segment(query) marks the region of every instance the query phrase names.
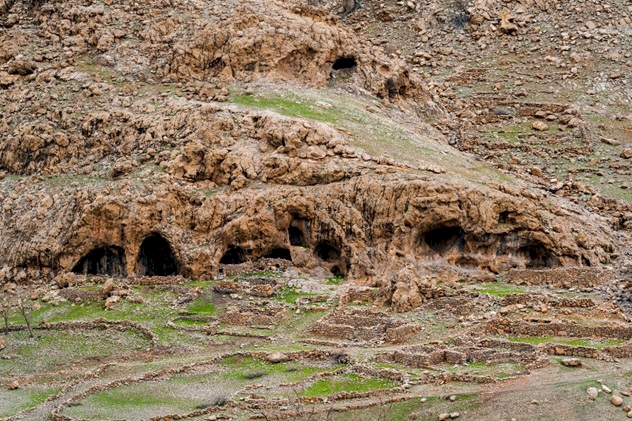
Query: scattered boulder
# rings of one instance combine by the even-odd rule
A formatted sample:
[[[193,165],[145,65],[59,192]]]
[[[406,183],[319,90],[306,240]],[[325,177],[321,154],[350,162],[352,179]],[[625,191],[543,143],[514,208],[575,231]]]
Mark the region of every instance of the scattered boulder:
[[[37,68],[36,64],[31,60],[21,57],[17,57],[9,63],[8,68],[8,73],[16,75],[24,76],[32,74]]]
[[[615,406],[621,406],[623,403],[623,399],[620,397],[622,396],[614,395],[610,398],[610,402]]]
[[[563,359],[561,362],[561,364],[567,367],[581,367],[582,365],[582,361],[577,358],[566,358],[568,359]]]
[[[109,309],[115,305],[116,304],[120,302],[120,297],[116,295],[110,297],[108,297],[105,302],[105,309]]]
[[[267,361],[274,364],[290,361],[290,358],[285,354],[280,352],[276,352],[267,356]]]
[[[59,288],[66,288],[70,286],[75,285],[77,282],[77,278],[75,274],[71,272],[67,272],[69,273],[64,273],[57,276],[52,280],[56,283]]]
[[[532,127],[534,130],[541,131],[545,131],[549,129],[549,126],[545,123],[542,121],[536,121],[532,123]]]
[[[109,296],[113,291],[115,287],[115,284],[113,280],[112,279],[108,279],[105,283],[103,287],[103,292],[104,296]],[[106,305],[107,307],[107,302]]]
[[[591,387],[587,389],[587,393],[590,398],[590,399],[594,400],[597,398],[598,394],[598,389],[594,387]]]
[[[511,35],[518,33],[518,26],[513,22],[514,18],[509,12],[505,12],[501,14],[500,29],[503,33]]]
[[[626,159],[632,159],[632,148],[626,148],[620,153],[620,157]]]

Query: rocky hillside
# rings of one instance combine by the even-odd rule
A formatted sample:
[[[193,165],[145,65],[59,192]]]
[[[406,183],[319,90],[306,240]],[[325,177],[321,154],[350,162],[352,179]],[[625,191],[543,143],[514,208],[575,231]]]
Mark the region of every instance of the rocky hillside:
[[[0,349],[0,416],[21,419],[307,419],[309,407],[321,418],[359,419],[454,418],[489,420],[512,417],[574,419],[632,417],[623,400],[632,394],[626,374],[632,354],[630,315],[632,256],[632,3],[623,1],[373,0],[138,0],[0,0],[0,313],[4,321]]]
[[[481,269],[479,277],[516,267],[592,266],[607,263],[619,254],[611,222],[591,214],[593,209],[567,201],[520,179],[524,165],[497,162],[505,153],[538,156],[531,148],[493,148],[479,137],[468,138],[468,129],[498,134],[487,125],[521,119],[555,126],[558,133],[533,131],[528,138],[569,143],[584,132],[580,112],[514,100],[496,104],[507,81],[478,108],[481,94],[457,95],[467,76],[477,73],[463,63],[454,69],[447,63],[472,54],[442,45],[454,34],[463,46],[480,45],[483,32],[502,39],[497,45],[537,42],[495,23],[483,6],[465,14],[476,23],[463,30],[445,19],[449,9],[430,14],[438,27],[403,33],[380,48],[372,31],[382,22],[416,16],[422,5],[380,10],[369,2],[343,19],[351,29],[323,10],[302,3],[222,2],[108,3],[53,2],[31,3],[18,1],[4,6],[0,75],[3,137],[0,150],[2,200],[1,277],[6,282],[39,282],[81,267],[107,275],[108,269],[79,262],[83,258],[115,253],[120,273],[145,275],[143,256],[152,237],[164,242],[174,262],[170,271],[193,277],[215,276],[231,250],[240,262],[284,254],[305,271],[322,270],[369,282],[405,267],[439,259],[457,267]],[[410,47],[411,36],[427,32],[407,65],[392,46]],[[449,73],[441,86],[420,69],[421,64]],[[456,134],[459,148],[478,152],[502,171],[450,147]],[[563,192],[578,186],[556,180],[551,190]],[[533,19],[511,24],[525,32],[534,25]],[[539,174],[548,190],[547,176],[532,165],[530,175]],[[612,83],[625,83],[625,78],[611,78]]]

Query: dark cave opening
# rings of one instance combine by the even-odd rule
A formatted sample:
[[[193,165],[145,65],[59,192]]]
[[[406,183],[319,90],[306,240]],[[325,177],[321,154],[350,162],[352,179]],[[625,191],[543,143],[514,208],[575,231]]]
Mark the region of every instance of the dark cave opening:
[[[142,276],[168,276],[178,274],[178,267],[171,247],[165,238],[158,234],[153,234],[144,239],[141,245],[138,257],[138,273]]]
[[[127,277],[126,266],[126,258],[124,249],[117,246],[104,246],[94,249],[80,259],[78,263],[73,267],[72,272],[85,275],[105,275],[115,277]]]
[[[245,262],[245,255],[243,249],[240,247],[230,245],[220,260],[220,264],[240,264]]]
[[[423,242],[433,251],[437,253],[444,253],[455,247],[462,248],[464,240],[464,233],[460,227],[440,227],[427,232],[423,237]]]
[[[265,258],[278,259],[289,260],[287,261],[292,261],[291,252],[286,248],[274,248],[268,253],[263,257]]]
[[[556,256],[545,246],[539,243],[530,242],[518,250],[518,254],[523,256],[527,259],[526,268],[531,269],[542,269],[553,268],[559,266],[559,262]]]
[[[295,226],[290,226],[288,230],[289,239],[292,246],[305,246],[306,244],[305,236],[302,230],[299,228]]]
[[[316,246],[315,251],[316,255],[325,261],[330,262],[334,262],[340,259],[341,254],[339,249],[327,242],[321,242]]]
[[[308,247],[310,243],[311,233],[311,220],[302,218],[296,214],[292,214],[292,220],[290,225],[288,229],[288,234],[290,245],[295,246]]]
[[[344,273],[342,271],[339,266],[333,266],[330,271],[335,277],[344,277]]]
[[[332,69],[335,70],[352,70],[356,68],[357,67],[357,63],[354,57],[353,57],[347,56],[349,57],[341,57],[337,58],[333,64]]]
[[[508,211],[503,211],[499,213],[498,222],[501,224],[508,224],[510,221],[510,212]]]

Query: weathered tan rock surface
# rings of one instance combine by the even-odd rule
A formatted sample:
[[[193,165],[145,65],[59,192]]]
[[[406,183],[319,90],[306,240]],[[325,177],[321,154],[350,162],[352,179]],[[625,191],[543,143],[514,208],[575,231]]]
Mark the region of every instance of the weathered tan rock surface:
[[[50,1],[26,11],[24,3],[14,2],[5,19],[17,21],[1,36],[0,77],[3,86],[0,155],[2,212],[0,216],[0,281],[24,283],[62,279],[66,272],[105,274],[113,276],[179,274],[198,278],[217,275],[221,265],[268,258],[290,259],[301,269],[343,275],[381,288],[381,301],[401,311],[421,305],[425,292],[440,279],[470,279],[517,268],[598,265],[609,262],[616,245],[606,222],[573,205],[519,183],[505,186],[486,177],[464,175],[459,163],[471,159],[454,149],[432,167],[391,158],[389,148],[402,146],[400,131],[424,137],[426,144],[415,144],[402,154],[412,156],[430,146],[444,155],[445,136],[419,120],[447,116],[394,54],[387,54],[338,24],[329,13],[298,3],[248,1],[237,4],[228,1],[202,5],[191,1],[104,5]],[[291,83],[290,88],[319,87],[339,81],[369,103],[366,109],[384,119],[394,115],[393,132],[377,133],[368,143],[383,142],[383,156],[373,156],[357,146],[359,135],[335,123],[339,114],[317,114],[338,110],[328,102],[317,101],[318,113],[297,100],[281,107],[290,117],[256,109],[261,101],[282,101],[255,95],[260,83]],[[29,36],[35,37],[32,58],[22,55]]]

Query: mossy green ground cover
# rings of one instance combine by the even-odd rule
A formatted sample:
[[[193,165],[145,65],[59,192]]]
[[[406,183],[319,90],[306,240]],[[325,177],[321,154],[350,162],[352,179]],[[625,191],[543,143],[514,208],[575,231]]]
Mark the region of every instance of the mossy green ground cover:
[[[476,285],[473,289],[481,293],[486,294],[497,296],[501,298],[506,296],[510,294],[520,294],[525,293],[525,290],[515,285],[496,282],[491,283],[481,284]]]
[[[329,377],[317,380],[310,386],[305,389],[304,395],[308,397],[315,396],[323,397],[343,392],[353,392],[362,393],[377,390],[394,388],[398,384],[385,379],[371,377],[367,378],[351,373],[333,377]]]
[[[624,340],[606,340],[578,339],[563,337],[510,337],[509,341],[513,342],[534,344],[535,345],[547,343],[551,343],[586,347],[598,349],[602,349],[605,347],[610,346],[619,345],[625,342]]]

